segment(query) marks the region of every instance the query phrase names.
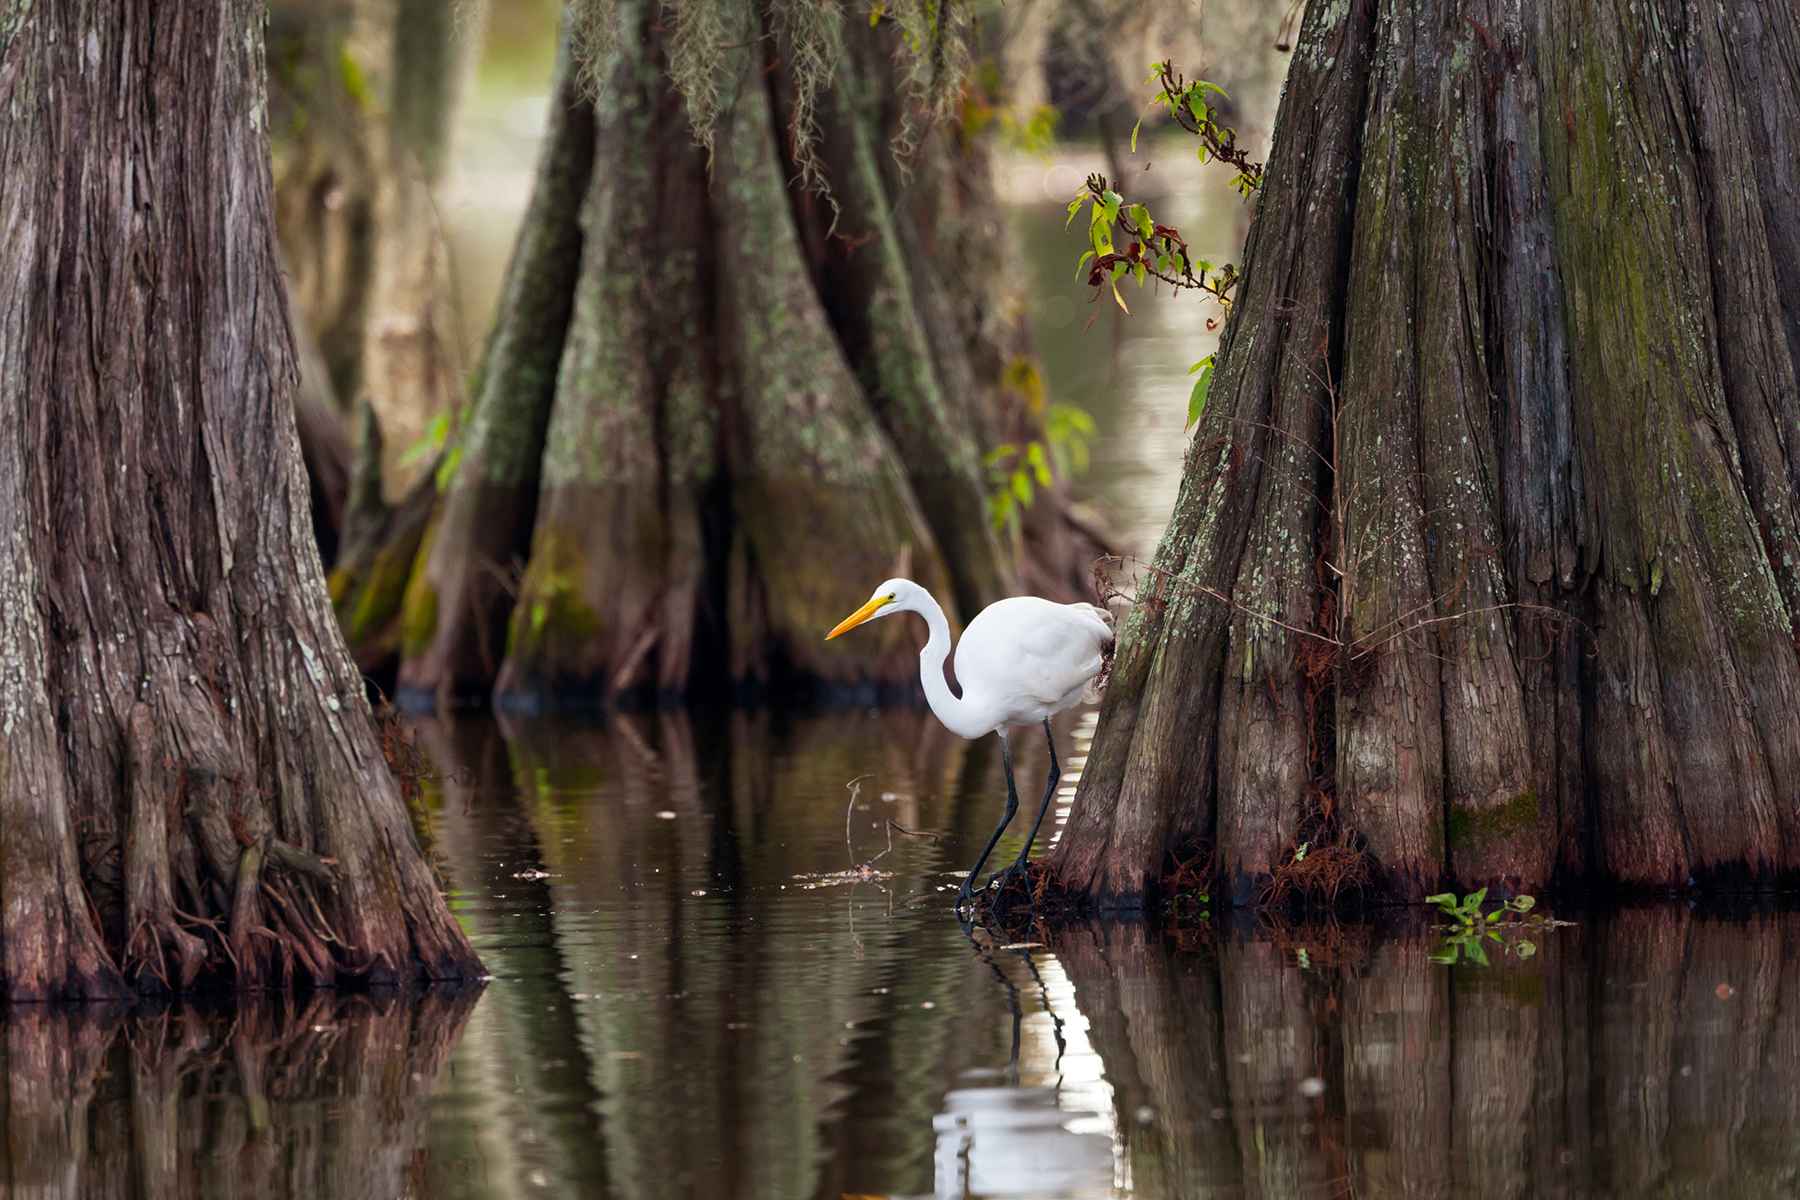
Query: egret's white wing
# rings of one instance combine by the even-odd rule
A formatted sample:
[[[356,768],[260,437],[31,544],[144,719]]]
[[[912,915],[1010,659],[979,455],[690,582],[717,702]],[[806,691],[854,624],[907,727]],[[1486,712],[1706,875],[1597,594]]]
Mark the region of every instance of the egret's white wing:
[[[1108,613],[1089,604],[1059,604],[1036,597],[1012,597],[988,606],[972,621],[957,646],[954,661],[956,676],[966,694],[975,693],[995,704],[1024,708],[1056,705],[1080,690],[1101,671],[1105,652],[1113,640]]]

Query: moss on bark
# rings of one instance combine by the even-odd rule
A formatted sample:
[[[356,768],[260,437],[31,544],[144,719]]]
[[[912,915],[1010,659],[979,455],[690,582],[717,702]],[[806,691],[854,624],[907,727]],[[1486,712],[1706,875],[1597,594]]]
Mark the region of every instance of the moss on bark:
[[[1768,73],[1797,40],[1740,4],[1704,14],[1680,3],[1510,6],[1473,1],[1430,11],[1384,0],[1310,8],[1290,79],[1206,418],[1196,435],[1171,527],[1123,639],[1092,756],[1052,867],[1064,882],[1110,900],[1155,878],[1177,830],[1215,845],[1236,898],[1315,822],[1333,823],[1378,861],[1382,897],[1414,898],[1443,881],[1533,890],[1559,871],[1648,887],[1699,880],[1766,885],[1800,865],[1800,660],[1794,652],[1795,462],[1794,307],[1777,298],[1799,245],[1793,189],[1770,191],[1756,139],[1800,102],[1793,76]],[[1312,779],[1293,767],[1303,747],[1329,768]],[[1766,95],[1731,86],[1739,75],[1765,80]]]

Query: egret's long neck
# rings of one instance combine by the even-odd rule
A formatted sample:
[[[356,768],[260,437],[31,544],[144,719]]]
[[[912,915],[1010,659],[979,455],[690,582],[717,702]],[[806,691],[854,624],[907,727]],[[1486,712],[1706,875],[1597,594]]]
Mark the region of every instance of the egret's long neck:
[[[920,676],[929,706],[940,722],[954,733],[965,738],[977,738],[991,731],[966,697],[958,698],[951,692],[945,674],[944,667],[952,646],[948,621],[941,607],[928,592],[920,598],[917,609],[927,622],[930,637],[920,653]]]

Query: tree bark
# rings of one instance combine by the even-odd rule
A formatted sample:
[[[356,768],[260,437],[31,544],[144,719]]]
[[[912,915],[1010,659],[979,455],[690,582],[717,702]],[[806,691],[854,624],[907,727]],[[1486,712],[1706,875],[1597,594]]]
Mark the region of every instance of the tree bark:
[[[670,76],[671,30],[652,4],[622,4],[616,43],[587,67],[606,100],[591,107],[574,90],[575,63],[562,61],[552,124],[533,197],[466,437],[405,589],[399,695],[415,707],[489,696],[513,706],[673,699],[734,688],[746,696],[796,683],[862,695],[915,686],[913,640],[888,629],[853,656],[822,644],[822,633],[880,578],[910,573],[962,615],[1017,588],[1016,555],[988,523],[981,451],[1004,425],[994,395],[958,393],[949,362],[973,378],[968,337],[944,339],[915,273],[917,215],[896,205],[894,184],[881,167],[894,118],[859,72],[885,70],[890,34],[853,22],[829,27],[837,79],[815,106],[838,214],[795,184],[785,38],[750,4],[725,8],[732,31],[717,65],[722,101],[711,157],[690,136],[685,100]],[[1073,592],[1088,542],[1066,536],[1050,569]]]
[[[294,355],[274,249],[260,4],[223,0],[166,11],[137,0],[82,14],[65,5],[12,6],[0,44],[0,227],[6,231],[0,306],[0,548],[0,717],[7,735],[0,761],[0,992],[15,1000],[181,987],[205,973],[247,987],[474,975],[480,964],[440,898],[384,759],[360,677],[344,651],[323,585],[293,416]],[[228,948],[228,925],[247,939]]]
[[[1248,902],[1301,842],[1336,835],[1371,857],[1377,895],[1412,900],[1446,883],[1526,891],[1587,876],[1630,886],[1774,882],[1800,853],[1800,654],[1796,654],[1800,308],[1782,285],[1800,276],[1800,188],[1763,139],[1787,143],[1800,97],[1800,11],[1736,3],[1705,15],[1673,0],[1638,8],[1467,0],[1445,10],[1361,0],[1308,7],[1205,418],[1193,438],[1175,514],[1124,634],[1093,752],[1052,870],[1103,903],[1140,903],[1173,850],[1213,845],[1226,895]]]
[[[464,368],[457,350],[448,244],[434,195],[447,165],[454,115],[473,62],[458,28],[481,28],[482,3],[445,4],[440,0],[362,0],[358,16],[376,119],[369,122],[371,156],[375,164],[372,217],[378,235],[372,240],[367,318],[363,326],[362,392],[355,400],[372,408],[381,436],[378,479],[383,500],[397,504],[424,472],[424,462],[410,452],[422,441],[432,420],[461,406]]]

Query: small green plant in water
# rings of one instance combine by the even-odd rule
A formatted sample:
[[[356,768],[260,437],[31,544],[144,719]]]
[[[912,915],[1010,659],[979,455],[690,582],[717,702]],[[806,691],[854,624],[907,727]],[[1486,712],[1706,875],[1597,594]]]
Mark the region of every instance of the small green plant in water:
[[[1453,893],[1441,893],[1426,897],[1426,903],[1435,905],[1446,922],[1440,926],[1444,940],[1430,957],[1432,961],[1448,965],[1461,962],[1481,966],[1489,966],[1488,943],[1498,944],[1502,954],[1510,954],[1523,961],[1536,953],[1535,942],[1517,935],[1527,928],[1547,928],[1559,923],[1541,916],[1530,918],[1537,901],[1528,895],[1514,897],[1490,911],[1485,908],[1487,889],[1483,888],[1460,898]]]

